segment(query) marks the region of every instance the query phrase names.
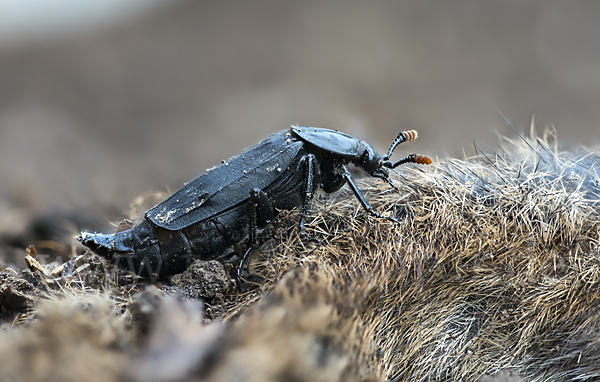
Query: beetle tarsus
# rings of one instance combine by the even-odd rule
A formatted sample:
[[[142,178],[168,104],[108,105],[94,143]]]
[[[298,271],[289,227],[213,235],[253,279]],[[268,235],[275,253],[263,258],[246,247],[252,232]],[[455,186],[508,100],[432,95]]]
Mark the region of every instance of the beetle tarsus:
[[[254,249],[254,245],[251,245],[246,251],[243,256],[240,262],[237,270],[237,274],[236,281],[238,288],[242,293],[247,291],[246,290],[242,284],[242,278],[241,274],[243,267],[243,266],[250,254]]]

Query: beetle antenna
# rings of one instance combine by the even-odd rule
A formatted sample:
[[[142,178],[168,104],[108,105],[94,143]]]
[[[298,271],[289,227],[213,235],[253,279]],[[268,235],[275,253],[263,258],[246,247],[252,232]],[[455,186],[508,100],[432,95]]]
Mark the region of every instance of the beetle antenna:
[[[382,166],[393,169],[403,164],[410,163],[422,164],[426,164],[428,165],[432,163],[431,159],[425,156],[418,155],[414,154],[410,154],[404,158],[394,163],[390,162],[384,162]]]
[[[393,152],[398,145],[406,141],[410,141],[415,140],[418,136],[418,135],[417,131],[413,130],[409,130],[409,131],[400,132],[395,139],[391,145],[389,150],[388,151],[387,155],[386,155],[382,158],[384,161],[389,159],[392,155]]]

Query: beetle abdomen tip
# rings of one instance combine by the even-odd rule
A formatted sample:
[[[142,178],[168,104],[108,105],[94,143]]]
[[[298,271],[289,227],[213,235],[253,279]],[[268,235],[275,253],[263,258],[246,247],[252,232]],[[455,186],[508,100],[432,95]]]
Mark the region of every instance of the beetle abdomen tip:
[[[110,252],[114,251],[114,234],[100,234],[94,233],[82,232],[77,238],[78,242],[79,241],[85,246],[89,248],[94,251],[100,250],[100,252]]]

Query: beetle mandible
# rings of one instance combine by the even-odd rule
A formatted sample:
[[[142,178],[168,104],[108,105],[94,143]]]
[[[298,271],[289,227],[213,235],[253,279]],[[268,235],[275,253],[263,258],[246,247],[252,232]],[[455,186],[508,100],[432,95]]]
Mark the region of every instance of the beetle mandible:
[[[82,233],[77,239],[94,252],[108,258],[121,267],[126,267],[142,276],[170,276],[184,271],[194,259],[224,261],[234,250],[234,246],[240,244],[248,237],[249,245],[238,266],[238,283],[240,271],[247,257],[256,244],[257,230],[264,228],[281,211],[301,207],[300,233],[304,235],[304,226],[310,201],[318,186],[328,193],[337,192],[346,182],[367,212],[374,216],[396,222],[395,218],[382,216],[371,207],[358,188],[345,165],[351,163],[364,170],[371,176],[382,179],[395,188],[389,177],[389,170],[406,163],[431,164],[429,157],[412,154],[396,162],[389,161],[394,150],[400,143],[418,138],[415,130],[399,132],[385,156],[380,156],[369,144],[345,133],[324,128],[294,126],[272,135],[238,155],[204,173],[146,212],[144,220],[133,228],[113,234]]]

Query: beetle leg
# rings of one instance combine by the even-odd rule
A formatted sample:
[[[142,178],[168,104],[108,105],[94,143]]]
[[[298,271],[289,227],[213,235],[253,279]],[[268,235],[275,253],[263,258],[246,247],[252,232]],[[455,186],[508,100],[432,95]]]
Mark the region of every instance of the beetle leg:
[[[308,238],[305,232],[305,219],[308,213],[309,206],[313,196],[314,184],[314,175],[316,160],[315,156],[312,154],[308,154],[305,158],[307,165],[306,167],[304,195],[301,213],[301,220],[299,226],[300,235],[304,239]]]
[[[241,272],[244,265],[251,252],[255,249],[257,240],[257,228],[266,226],[274,217],[274,209],[266,193],[262,190],[258,188],[255,188],[250,190],[249,201],[250,206],[249,235],[249,246],[242,258],[238,266],[237,273],[237,277],[236,281],[241,291],[245,291],[241,284]]]
[[[377,177],[387,182],[395,191],[399,192],[399,190],[397,186],[393,183],[386,172],[380,170],[376,170],[371,174],[370,175],[374,177]]]
[[[242,281],[241,272],[244,264],[249,255],[254,249],[254,245],[250,245],[243,256],[238,266],[237,273],[236,282],[241,292],[245,292],[246,290],[242,285],[241,279]]]
[[[386,219],[390,221],[395,223],[399,223],[398,220],[392,217],[387,217],[383,216],[375,211],[369,204],[364,197],[354,182],[350,173],[346,167],[342,164],[343,171],[342,175],[346,180],[354,194],[358,198],[362,205],[365,210],[372,215],[379,218]]]

